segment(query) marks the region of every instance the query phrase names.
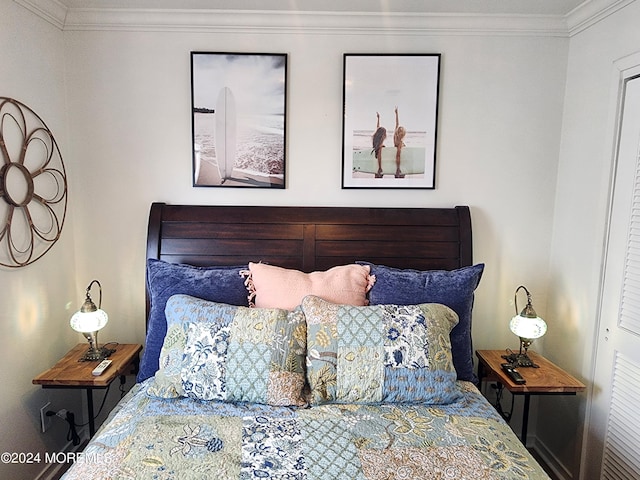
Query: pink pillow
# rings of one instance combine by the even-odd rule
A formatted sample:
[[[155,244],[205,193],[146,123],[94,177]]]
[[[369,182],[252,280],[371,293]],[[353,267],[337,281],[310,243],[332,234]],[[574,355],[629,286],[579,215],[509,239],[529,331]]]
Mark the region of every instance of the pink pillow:
[[[353,264],[334,267],[328,270],[308,273],[260,263],[249,263],[249,269],[250,275],[246,283],[250,293],[249,298],[250,305],[260,308],[278,308],[292,310],[301,304],[303,298],[308,295],[314,295],[322,298],[330,302],[358,306],[368,305],[367,293],[373,285],[375,277],[370,275],[370,266]]]

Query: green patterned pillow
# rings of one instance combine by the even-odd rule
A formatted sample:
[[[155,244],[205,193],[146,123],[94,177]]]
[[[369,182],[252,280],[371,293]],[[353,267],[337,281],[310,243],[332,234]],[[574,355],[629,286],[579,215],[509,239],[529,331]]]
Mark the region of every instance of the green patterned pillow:
[[[459,397],[456,381],[457,376],[452,360],[449,333],[458,321],[458,316],[453,310],[441,304],[353,306],[333,304],[315,296],[306,296],[301,305],[307,321],[307,376],[311,389],[313,403],[360,403],[364,404],[397,403],[449,404]]]
[[[306,340],[306,325],[301,311],[290,312],[282,309],[254,308],[234,306],[207,301],[186,295],[174,295],[169,299],[165,312],[168,324],[167,334],[160,356],[160,368],[148,390],[151,395],[167,398],[179,396],[187,396],[203,400],[242,401],[282,406],[294,405],[301,406],[306,404],[302,392],[304,385],[304,360]]]

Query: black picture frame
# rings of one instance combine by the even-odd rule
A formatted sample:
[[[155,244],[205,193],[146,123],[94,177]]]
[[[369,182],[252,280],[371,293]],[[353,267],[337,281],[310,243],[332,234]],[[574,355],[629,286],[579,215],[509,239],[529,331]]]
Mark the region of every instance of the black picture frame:
[[[436,153],[441,54],[359,54],[345,53],[344,57],[343,74],[343,137],[342,188],[435,189]]]
[[[194,187],[237,187],[286,188],[286,165],[287,53],[194,52],[191,55],[192,156],[192,179]]]

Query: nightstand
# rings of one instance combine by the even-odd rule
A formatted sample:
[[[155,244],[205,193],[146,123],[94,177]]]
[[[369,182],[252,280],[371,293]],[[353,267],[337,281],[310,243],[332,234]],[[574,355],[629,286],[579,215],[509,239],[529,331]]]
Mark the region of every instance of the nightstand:
[[[139,353],[142,349],[141,344],[117,344],[115,351],[109,358],[113,363],[99,376],[92,375],[92,370],[101,362],[97,361],[78,361],[88,348],[88,343],[79,343],[51,368],[42,373],[33,379],[32,383],[47,388],[86,389],[87,394],[89,433],[92,438],[95,432],[95,423],[93,403],[93,389],[106,389],[117,377],[137,373],[139,362]]]
[[[524,401],[521,440],[526,447],[526,441],[528,422],[530,399],[531,395],[574,395],[578,392],[585,390],[585,385],[563,370],[542,356],[529,350],[528,354],[531,359],[540,368],[526,367],[519,367],[518,370],[527,383],[517,384],[501,369],[501,364],[507,361],[501,356],[507,353],[503,350],[477,350],[476,355],[479,361],[478,366],[478,373],[479,381],[495,381],[501,384],[513,395],[524,395]]]

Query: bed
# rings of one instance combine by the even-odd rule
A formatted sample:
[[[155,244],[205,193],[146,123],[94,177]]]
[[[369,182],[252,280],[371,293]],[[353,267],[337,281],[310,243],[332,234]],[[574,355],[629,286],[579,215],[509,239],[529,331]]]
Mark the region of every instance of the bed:
[[[473,299],[485,265],[473,264],[470,208],[385,208],[186,206],[153,203],[149,214],[147,253],[147,336],[136,384],[113,411],[86,448],[84,457],[65,474],[64,480],[91,478],[144,479],[544,479],[549,478],[478,390],[472,361],[471,318]]]

